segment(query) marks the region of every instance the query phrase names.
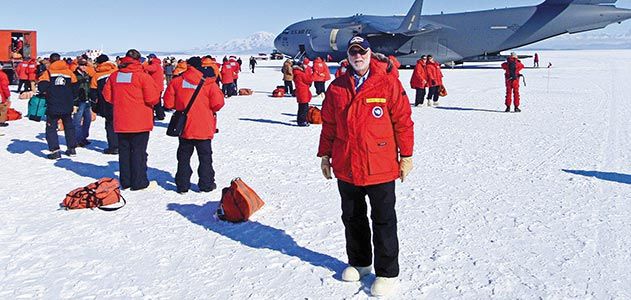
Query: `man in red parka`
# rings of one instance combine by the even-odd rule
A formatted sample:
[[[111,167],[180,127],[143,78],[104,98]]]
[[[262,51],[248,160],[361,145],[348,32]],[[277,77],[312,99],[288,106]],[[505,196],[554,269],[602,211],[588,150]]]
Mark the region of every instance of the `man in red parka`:
[[[519,91],[520,85],[519,80],[521,75],[520,71],[524,69],[524,66],[518,58],[515,52],[512,52],[509,58],[501,65],[505,72],[505,78],[506,92],[505,103],[506,107],[505,112],[510,112],[511,105],[513,102],[513,96],[514,98],[514,102],[515,112],[521,112],[520,107],[520,95]]]
[[[443,76],[439,63],[434,60],[432,55],[427,55],[426,70],[428,81],[428,85],[429,89],[427,99],[428,100],[427,105],[431,107],[433,101],[434,106],[438,105],[439,96],[440,90],[443,84],[442,80]]]
[[[305,127],[310,125],[307,121],[307,115],[310,101],[312,97],[310,87],[313,82],[313,74],[302,62],[298,61],[293,67],[293,78],[295,85],[295,93],[298,105],[297,120],[298,126]]]
[[[120,179],[122,189],[141,190],[147,188],[150,183],[147,177],[147,147],[150,133],[154,125],[153,108],[159,101],[160,93],[152,77],[144,72],[140,61],[141,55],[136,49],[130,49],[120,61],[119,70],[112,73],[105,84],[103,91],[103,96],[106,101],[112,104],[113,108],[114,131],[118,134]]]
[[[24,91],[30,91],[31,89],[31,85],[29,81],[28,68],[29,70],[29,61],[25,59],[24,61],[20,62],[16,68],[16,72],[19,80],[17,91],[19,94],[22,90],[23,85],[24,87]]]
[[[410,82],[411,88],[416,89],[416,95],[415,102],[414,106],[423,105],[424,99],[426,92],[426,87],[428,86],[427,73],[425,68],[426,64],[426,56],[422,55],[420,59],[417,62],[412,76]]]
[[[164,96],[165,108],[184,111],[198,85],[203,84],[201,89],[188,113],[188,117],[182,135],[179,140],[179,146],[177,152],[178,167],[175,179],[178,193],[187,193],[191,186],[190,179],[193,172],[190,165],[190,160],[194,150],[197,150],[199,161],[198,173],[199,177],[198,187],[201,192],[209,192],[216,189],[215,174],[212,164],[212,151],[211,142],[216,130],[216,114],[224,105],[224,98],[222,92],[216,84],[214,71],[209,72],[214,76],[205,78],[202,83],[204,69],[201,57],[192,57],[187,60],[188,66],[187,71],[180,76],[172,80],[167,89]]]
[[[160,93],[160,97],[159,97],[158,102],[154,107],[154,112],[156,120],[164,120],[165,116],[164,108],[161,103],[161,96],[164,89],[164,83],[165,79],[164,72],[162,65],[162,61],[153,53],[147,56],[147,65],[144,66],[145,71],[152,77]]]
[[[399,177],[403,181],[412,169],[414,134],[410,105],[404,89],[399,80],[382,66],[378,60],[373,58],[368,40],[358,36],[349,41],[347,53],[350,65],[347,73],[333,81],[327,90],[322,109],[323,123],[317,157],[321,157],[321,168],[325,178],[332,179],[331,168],[338,180],[338,189],[341,196],[342,218],[345,228],[346,244],[349,266],[342,272],[343,281],[357,281],[372,271],[373,255],[371,240],[373,234],[375,272],[377,277],[371,288],[371,293],[375,296],[386,295],[391,291],[399,274],[397,226],[395,207],[395,180]],[[372,233],[367,216],[366,195],[369,199],[371,207]]]
[[[327,65],[321,57],[317,57],[313,63],[313,78],[314,84],[316,91],[316,95],[324,94],[326,90],[325,86],[325,82],[331,79],[331,75]]]

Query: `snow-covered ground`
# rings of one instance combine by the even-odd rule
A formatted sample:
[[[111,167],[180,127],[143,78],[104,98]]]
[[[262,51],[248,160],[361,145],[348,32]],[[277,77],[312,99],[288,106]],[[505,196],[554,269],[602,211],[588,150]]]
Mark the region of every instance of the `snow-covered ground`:
[[[200,299],[367,299],[374,274],[359,283],[343,283],[339,279],[346,260],[339,196],[334,181],[323,180],[316,155],[320,126],[295,127],[296,100],[271,98],[269,92],[282,81],[278,63],[262,62],[255,74],[243,72],[239,86],[255,89],[254,96],[230,98],[219,116],[220,132],[213,142],[217,185],[226,187],[232,178],[241,177],[268,203],[249,223],[229,224],[212,218],[222,192],[177,194],[174,185],[177,140],[164,135],[167,122],[159,122],[151,135],[149,149],[149,177],[160,185],[152,191],[124,192],[129,204],[118,212],[56,210],[67,192],[103,177],[117,176],[117,157],[100,154],[106,145],[103,119],[92,125],[89,149],[78,149],[78,156],[54,161],[45,159],[44,124],[22,119],[0,130],[0,159],[3,172],[0,189],[0,299],[92,299],[97,298]],[[522,88],[522,114],[503,113],[503,76],[498,64],[444,70],[449,95],[438,108],[413,107],[416,141],[413,172],[405,183],[397,183],[401,273],[398,288],[391,299],[555,299],[564,298],[627,299],[631,297],[631,71],[631,51],[574,51],[570,52],[541,52],[542,66],[552,61],[553,69],[526,69],[528,87]],[[407,88],[412,70],[401,70],[401,80]],[[14,99],[14,107],[26,114],[26,101]]]

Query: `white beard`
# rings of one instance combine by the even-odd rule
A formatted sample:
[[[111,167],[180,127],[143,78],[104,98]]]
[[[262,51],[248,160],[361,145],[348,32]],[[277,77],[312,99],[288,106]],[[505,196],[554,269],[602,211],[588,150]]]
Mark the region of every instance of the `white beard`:
[[[364,58],[363,64],[360,66],[356,65],[354,60],[351,58],[348,59],[350,64],[356,72],[362,72],[368,69],[369,68],[371,59],[371,55],[369,55],[365,60]]]

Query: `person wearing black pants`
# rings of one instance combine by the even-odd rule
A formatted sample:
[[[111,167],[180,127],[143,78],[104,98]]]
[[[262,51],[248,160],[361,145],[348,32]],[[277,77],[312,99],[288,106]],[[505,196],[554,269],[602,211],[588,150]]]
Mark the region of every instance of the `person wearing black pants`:
[[[178,166],[175,178],[178,192],[182,193],[188,191],[191,185],[190,181],[193,171],[190,165],[190,160],[194,150],[197,151],[199,162],[198,172],[199,178],[198,186],[200,191],[205,192],[209,192],[216,189],[215,176],[215,172],[212,165],[213,161],[212,156],[212,140],[192,140],[180,138],[177,153]]]
[[[364,267],[370,266],[373,261],[372,257],[371,232],[367,215],[367,205],[365,197],[368,196],[370,202],[373,238],[375,256],[374,260],[376,273],[381,276],[393,278],[399,276],[399,269],[398,258],[399,250],[397,232],[397,221],[395,209],[395,182],[391,181],[386,183],[362,187],[338,180],[338,188],[341,196],[342,220],[345,227],[346,247],[349,264],[353,266]]]
[[[309,108],[309,103],[299,103],[298,106],[297,118],[297,122],[298,126],[307,126],[309,125],[307,121],[307,115]]]
[[[319,95],[325,93],[325,82],[321,81],[315,81],[314,84],[314,86],[316,90],[316,95]]]
[[[425,88],[417,88],[416,91],[415,106],[422,105],[424,101],[424,98],[426,94],[426,92]]]
[[[65,155],[74,156],[76,153],[75,149],[77,144],[74,125],[71,114],[47,114],[45,135],[48,146],[51,153],[49,156],[50,159],[55,159],[60,158],[60,148],[57,128],[58,130],[58,121],[61,120],[63,124],[65,137],[68,150]]]
[[[118,133],[119,149],[119,157],[120,181],[122,189],[130,188],[132,190],[140,190],[146,188],[149,184],[147,176],[147,151],[146,153],[149,137],[149,132],[143,132],[139,133]]]
[[[434,86],[429,88],[429,91],[427,96],[427,100],[430,101],[430,100],[434,102],[435,104],[439,99],[439,92],[440,86]],[[429,106],[429,103],[428,104]]]
[[[294,96],[294,94],[293,81],[289,81],[285,80],[284,82],[284,86],[286,91],[289,95]]]

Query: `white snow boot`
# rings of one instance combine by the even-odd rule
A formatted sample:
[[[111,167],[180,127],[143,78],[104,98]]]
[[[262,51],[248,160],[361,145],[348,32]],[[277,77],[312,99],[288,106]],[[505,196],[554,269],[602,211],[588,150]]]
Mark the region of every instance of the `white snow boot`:
[[[376,296],[376,297],[388,295],[394,288],[397,278],[377,277],[376,278],[376,279],[372,285],[371,288],[371,292],[372,296]]]
[[[372,269],[372,266],[363,267],[359,267],[349,266],[343,271],[342,276],[342,280],[348,282],[357,282],[363,277],[371,273]]]
[[[433,106],[431,104],[431,100],[427,100],[427,106],[429,107]]]

